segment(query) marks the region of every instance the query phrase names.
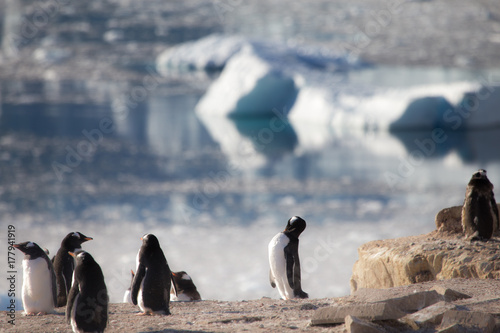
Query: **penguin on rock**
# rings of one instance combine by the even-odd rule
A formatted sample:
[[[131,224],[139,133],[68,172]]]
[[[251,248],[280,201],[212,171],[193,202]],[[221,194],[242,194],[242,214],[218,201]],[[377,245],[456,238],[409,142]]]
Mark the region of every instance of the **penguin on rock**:
[[[104,332],[107,325],[108,317],[108,302],[109,302],[106,285],[102,271],[99,265],[89,253],[84,251],[80,251],[76,253],[70,252],[69,254],[75,258],[76,266],[73,275],[73,281],[72,286],[68,295],[66,310],[66,320],[70,323],[74,333],[91,332]]]
[[[178,272],[172,272],[172,283],[171,294],[170,296],[172,301],[190,301],[201,300],[201,297],[191,277],[184,271]]]
[[[308,294],[303,291],[301,285],[301,279],[300,264],[298,252],[299,241],[298,237],[306,229],[306,222],[301,218],[296,215],[289,219],[286,227],[284,231],[279,233],[273,237],[268,246],[270,269],[270,283],[273,288],[277,287],[281,297],[285,300],[295,298],[308,298]]]
[[[462,227],[466,237],[471,240],[480,240],[485,241],[489,239],[498,231],[499,225],[499,215],[497,206],[493,191],[493,184],[488,180],[485,169],[481,169],[473,174],[467,186],[464,203],[462,209],[461,217]]]
[[[159,314],[170,315],[169,304],[170,300],[171,278],[171,272],[166,259],[156,236],[152,234],[146,234],[141,238],[142,245],[137,255],[137,260],[136,272],[132,282],[131,295],[133,304],[139,306],[143,314]]]
[[[56,283],[55,275],[52,263],[44,250],[39,247],[35,242],[27,242],[12,245],[25,254],[24,258],[22,262],[23,270],[22,299],[24,310],[26,315],[45,314],[53,312],[57,302]]]
[[[86,236],[79,232],[71,232],[65,236],[61,243],[61,245],[54,258],[52,259],[56,276],[57,288],[57,307],[66,306],[67,300],[67,295],[71,287],[73,271],[74,271],[74,259],[69,254],[69,252],[78,252],[81,248],[82,243],[94,239]]]

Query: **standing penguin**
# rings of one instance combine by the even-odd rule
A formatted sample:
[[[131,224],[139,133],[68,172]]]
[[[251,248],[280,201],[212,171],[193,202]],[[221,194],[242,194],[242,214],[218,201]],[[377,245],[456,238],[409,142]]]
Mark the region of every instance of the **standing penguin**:
[[[201,297],[191,277],[184,271],[178,272],[172,272],[172,276],[171,301],[188,301],[201,300]]]
[[[467,186],[464,203],[462,209],[461,221],[463,230],[467,238],[474,240],[487,240],[491,238],[493,234],[497,232],[499,225],[499,219],[498,208],[494,197],[493,188],[493,184],[488,180],[485,169],[480,169],[473,175]]]
[[[153,234],[146,234],[141,238],[142,245],[137,255],[137,263],[136,272],[132,283],[131,294],[133,304],[138,305],[144,314],[151,314],[155,313],[169,315],[170,313],[169,308],[171,281],[171,272],[158,240]]]
[[[56,288],[56,280],[52,263],[48,257],[45,251],[40,248],[36,243],[29,242],[12,245],[26,255],[22,261],[23,269],[22,302],[23,302],[24,310],[27,315],[42,314],[53,312],[57,301]]]
[[[296,215],[289,219],[286,227],[284,231],[277,234],[270,242],[268,246],[270,269],[270,283],[273,288],[277,287],[280,294],[283,299],[300,298],[308,298],[308,294],[303,291],[301,287],[301,279],[300,264],[298,252],[299,241],[298,237],[306,229],[306,222],[301,218]]]
[[[125,291],[123,298],[123,303],[128,303],[133,304],[131,296],[131,292],[132,284],[134,277],[135,274],[134,273],[132,269],[131,272],[131,280],[129,288]]]
[[[101,268],[90,254],[84,250],[77,253],[69,252],[75,259],[76,265],[73,278],[73,283],[69,293],[66,309],[66,319],[71,325],[73,332],[77,333],[90,332],[103,332],[107,325],[108,315],[108,296],[103,274]]]
[[[67,295],[71,287],[73,271],[74,271],[74,259],[69,254],[69,252],[78,252],[81,248],[81,244],[94,238],[86,236],[79,232],[71,232],[62,240],[61,245],[54,258],[52,259],[56,276],[57,288],[57,307],[66,306]]]

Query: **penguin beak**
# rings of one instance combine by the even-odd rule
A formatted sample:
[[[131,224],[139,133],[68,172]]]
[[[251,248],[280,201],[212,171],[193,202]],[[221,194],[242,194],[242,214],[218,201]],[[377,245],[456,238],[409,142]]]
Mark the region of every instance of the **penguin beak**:
[[[76,256],[77,255],[73,252],[68,252],[68,254],[72,256],[74,259]]]
[[[18,244],[13,244],[12,246],[15,248],[20,248],[20,245]]]
[[[85,237],[84,240],[86,241],[93,240],[93,238],[91,237]]]

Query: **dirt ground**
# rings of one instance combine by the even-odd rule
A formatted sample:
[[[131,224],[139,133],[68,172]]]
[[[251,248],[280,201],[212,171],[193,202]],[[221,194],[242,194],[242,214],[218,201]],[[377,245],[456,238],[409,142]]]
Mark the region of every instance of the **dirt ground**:
[[[326,327],[318,326],[310,326],[310,321],[316,309],[335,304],[364,303],[372,300],[356,295],[337,298],[296,300],[281,300],[265,298],[247,301],[225,301],[207,300],[195,302],[171,302],[171,316],[146,316],[138,315],[139,309],[135,306],[128,304],[111,304],[109,310],[109,320],[106,332],[239,332],[244,331],[257,332],[344,332],[344,325]],[[500,280],[458,279],[453,280],[435,281],[388,289],[378,291],[385,297],[397,297],[402,294],[417,291],[428,290],[437,285],[441,285],[469,295],[478,300],[469,306],[470,310],[487,312],[496,316],[500,315]],[[71,332],[71,327],[65,320],[63,308],[58,308],[56,313],[43,316],[25,316],[20,312],[16,313],[15,326],[7,323],[7,314],[4,310],[1,315],[0,332]],[[411,330],[397,323],[384,323],[389,332],[405,332]],[[457,303],[471,301],[463,300]]]

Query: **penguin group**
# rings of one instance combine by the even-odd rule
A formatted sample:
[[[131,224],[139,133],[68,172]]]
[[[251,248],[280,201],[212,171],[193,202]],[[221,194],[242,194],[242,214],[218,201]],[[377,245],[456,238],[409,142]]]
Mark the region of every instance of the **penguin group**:
[[[108,295],[103,273],[99,265],[89,253],[81,249],[82,243],[94,239],[79,232],[73,232],[66,235],[62,241],[61,246],[51,261],[48,256],[48,251],[44,251],[38,244],[28,241],[13,246],[25,254],[23,261],[23,272],[22,301],[26,315],[45,314],[53,312],[55,308],[65,306],[66,320],[71,325],[73,332],[104,332],[108,321]],[[184,271],[172,272],[157,237],[149,232],[140,238],[142,243],[137,254],[135,272],[131,271],[130,287],[125,293],[123,301],[136,305],[141,309],[140,315],[150,315],[155,314],[170,315],[170,301],[194,301],[202,299],[191,277]],[[299,254],[299,237],[306,228],[306,221],[297,215],[288,220],[284,230],[275,235],[268,244],[269,276],[271,286],[276,289],[282,299],[309,298],[308,294],[302,290],[301,273]],[[464,236],[472,241],[486,241],[500,232],[500,223],[498,210],[493,191],[493,185],[489,180],[484,169],[480,169],[472,175],[467,187],[461,213],[461,220]]]
[[[94,239],[79,232],[71,232],[65,236],[57,253],[51,260],[48,256],[48,251],[43,249],[36,243],[30,241],[12,245],[24,253],[23,268],[22,302],[26,315],[42,315],[54,312],[56,307],[65,307],[65,317],[74,332],[104,332],[108,322],[108,307],[109,299],[103,273],[100,267],[91,254],[81,249],[82,243]],[[168,264],[157,237],[152,234],[146,234],[141,238],[142,243],[136,258],[136,272],[131,271],[132,277],[131,284],[124,297],[124,302],[129,302],[139,306],[141,313],[145,315],[155,314],[170,315],[169,307],[170,301],[187,301],[202,300],[191,278],[185,271],[171,272]]]
[[[104,332],[108,321],[108,295],[103,273],[99,265],[89,253],[81,249],[82,243],[93,239],[78,232],[72,232],[64,237],[61,246],[51,261],[48,256],[48,251],[44,250],[36,243],[29,241],[12,245],[25,254],[22,261],[23,271],[22,299],[25,315],[39,315],[51,313],[58,307],[65,307],[66,319],[72,328],[73,332]]]

